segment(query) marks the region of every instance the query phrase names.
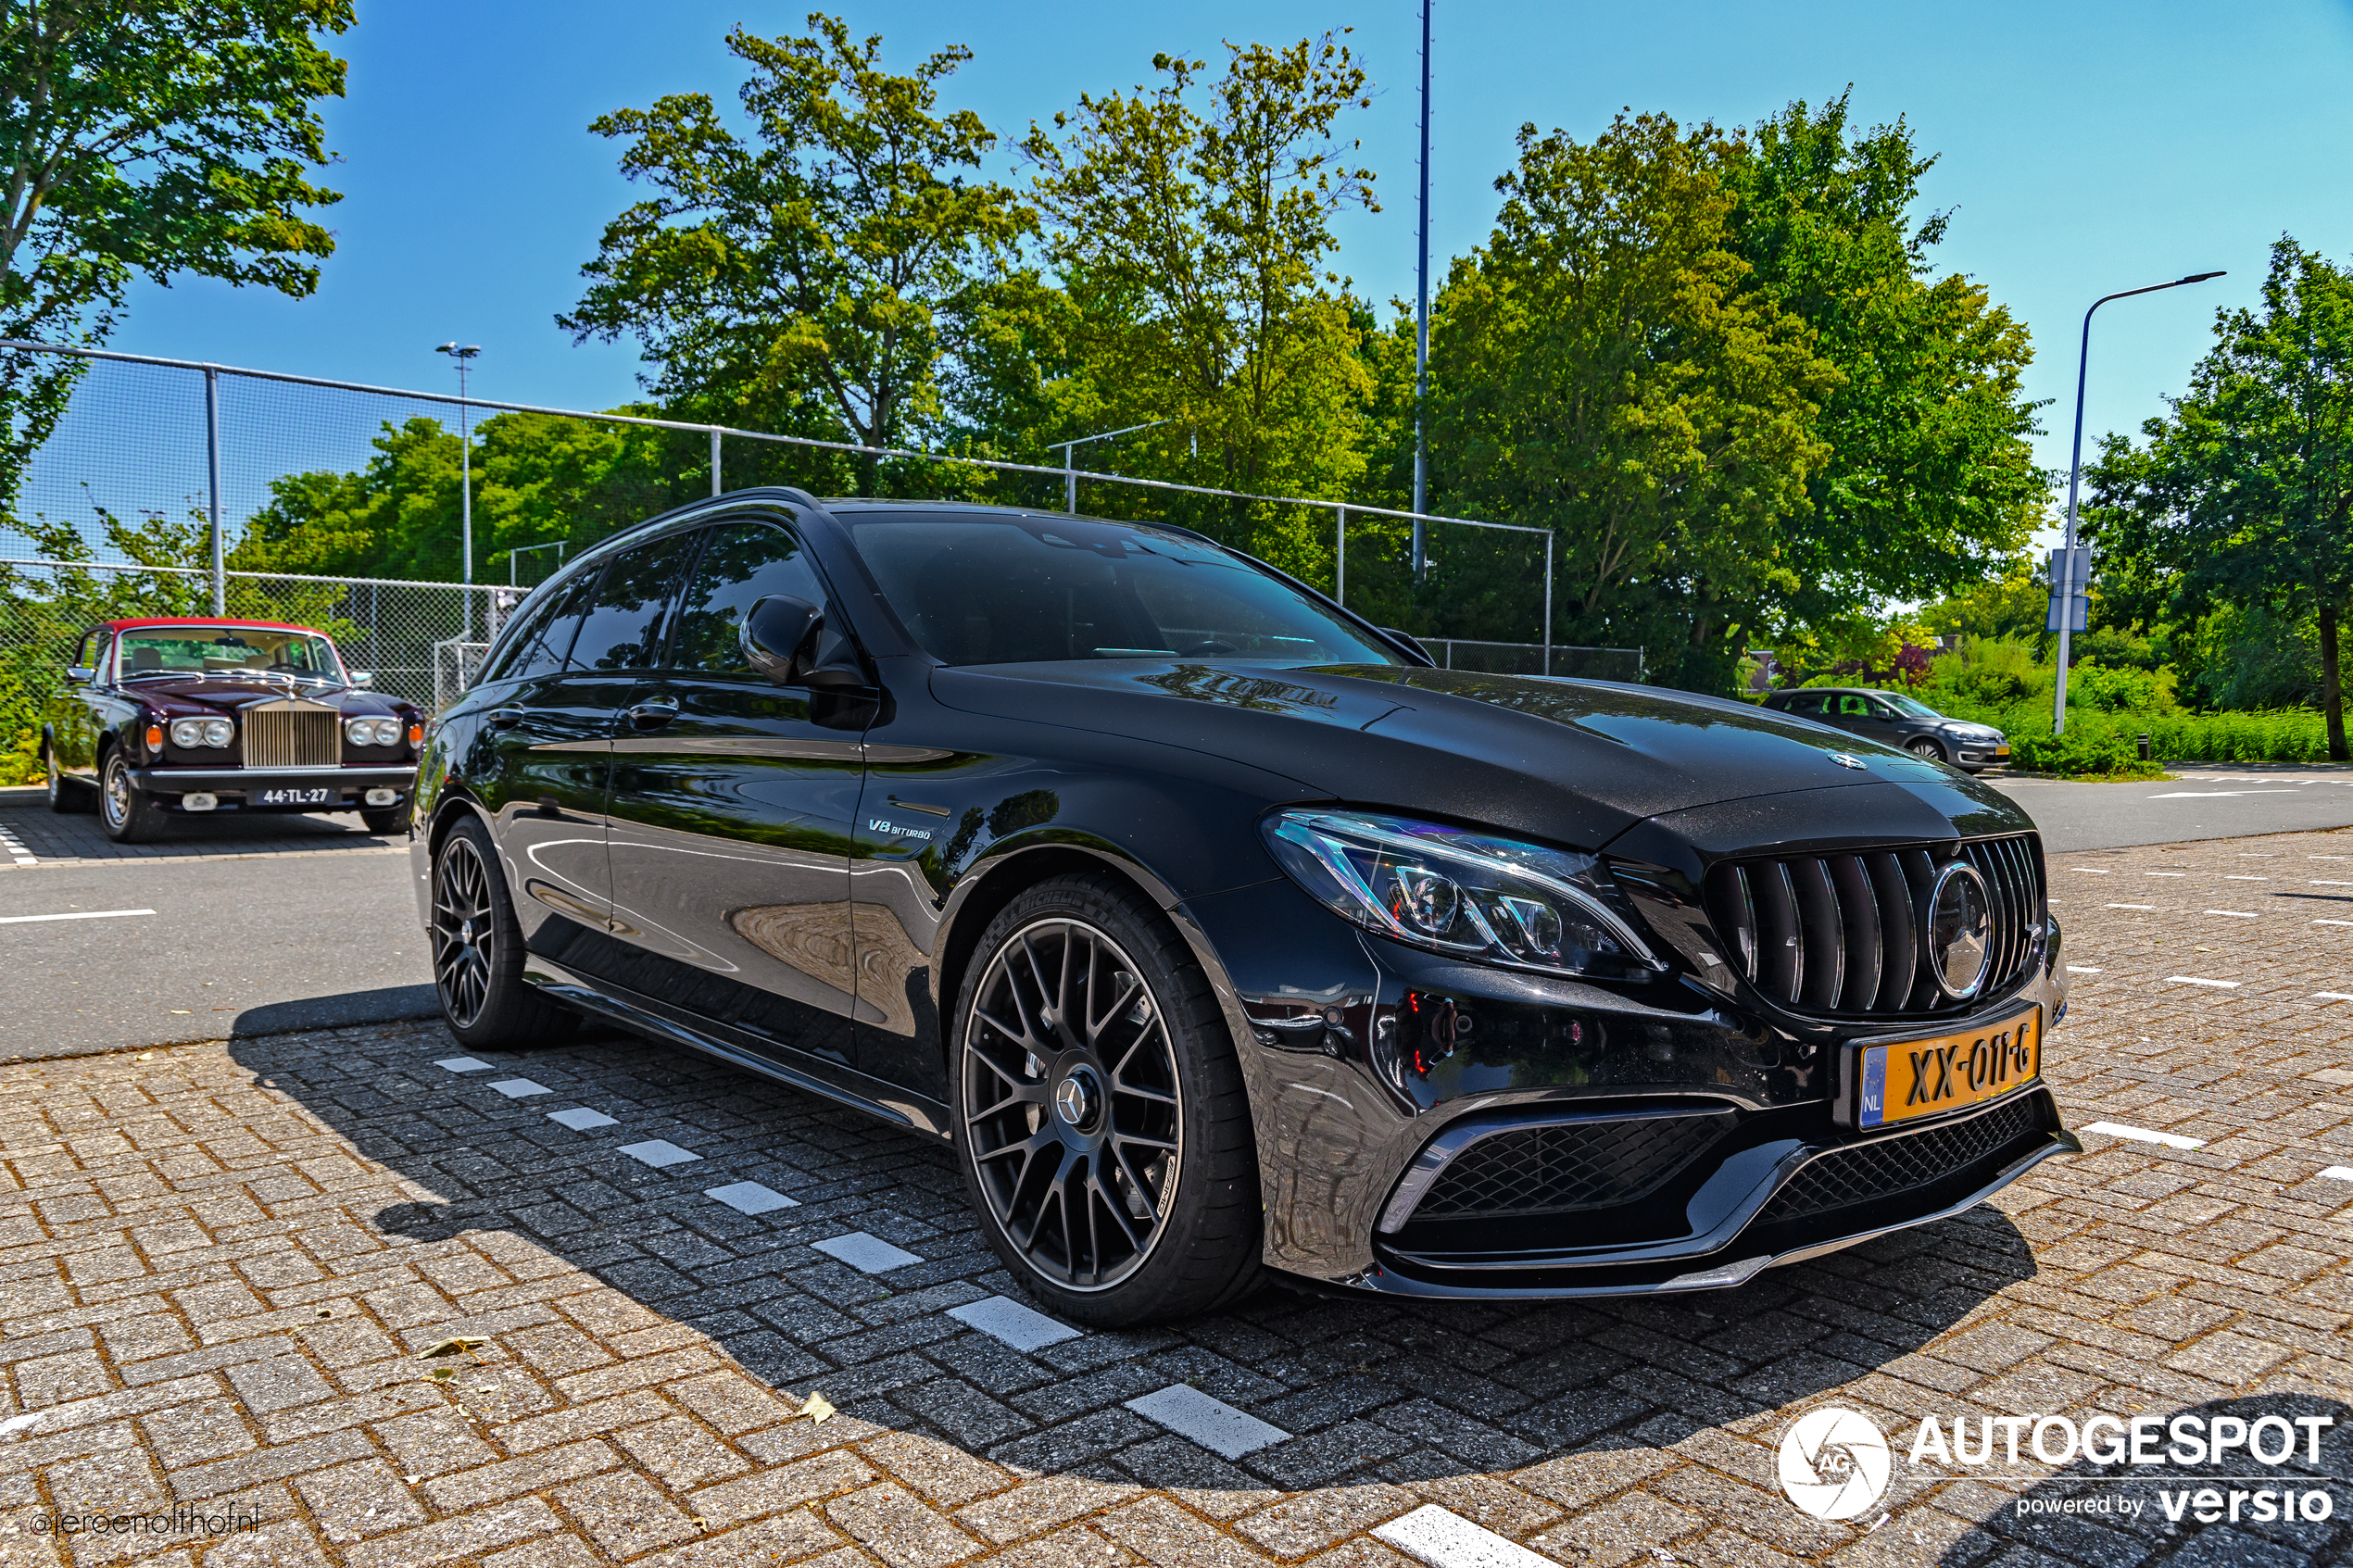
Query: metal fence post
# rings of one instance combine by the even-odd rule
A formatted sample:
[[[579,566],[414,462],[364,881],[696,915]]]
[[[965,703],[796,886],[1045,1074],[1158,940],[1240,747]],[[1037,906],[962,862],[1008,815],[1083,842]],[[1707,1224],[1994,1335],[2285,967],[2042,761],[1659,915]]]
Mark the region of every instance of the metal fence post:
[[[212,612],[216,616],[225,616],[225,558],[220,492],[221,479],[218,367],[207,365],[204,371],[208,463],[208,511]]]
[[[1343,504],[1336,508],[1336,582],[1335,601],[1344,607],[1345,579],[1345,534],[1347,508]]]
[[[1544,596],[1543,600],[1543,674],[1549,676],[1554,634],[1553,619],[1553,603],[1554,545],[1554,533],[1548,528],[1546,532]]]
[[[722,475],[722,429],[714,426],[710,430],[711,493],[713,497],[723,495]]]

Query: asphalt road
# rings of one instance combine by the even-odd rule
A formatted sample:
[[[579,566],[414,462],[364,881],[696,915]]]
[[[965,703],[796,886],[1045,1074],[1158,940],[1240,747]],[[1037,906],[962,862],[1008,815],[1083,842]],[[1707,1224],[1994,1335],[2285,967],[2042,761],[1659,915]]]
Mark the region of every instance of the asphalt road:
[[[2115,784],[1988,777],[2034,817],[2049,853],[2353,827],[2353,765],[2195,764],[2178,767],[2172,779]]]
[[[67,1055],[429,1015],[435,1010],[425,945],[409,887],[407,849],[356,831],[322,832],[333,821],[289,819],[252,844],[217,837],[168,841],[136,859],[83,859],[54,852],[95,831],[94,818],[48,818],[0,804],[0,829],[19,843],[52,851],[27,867],[0,842],[0,1060]]]

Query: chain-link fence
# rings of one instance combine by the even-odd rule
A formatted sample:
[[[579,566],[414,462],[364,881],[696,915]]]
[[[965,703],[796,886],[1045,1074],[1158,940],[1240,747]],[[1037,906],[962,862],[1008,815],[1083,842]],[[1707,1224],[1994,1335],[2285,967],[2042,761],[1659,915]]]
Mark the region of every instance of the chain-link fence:
[[[860,447],[818,439],[682,422],[633,412],[584,413],[142,357],[0,341],[0,354],[72,354],[83,366],[66,415],[26,467],[11,509],[0,515],[0,784],[28,757],[39,712],[58,695],[70,647],[93,621],[127,615],[224,613],[315,625],[333,632],[355,667],[373,670],[380,687],[438,708],[465,687],[499,617],[522,592],[611,533],[699,496],[763,484],[792,484],[818,494],[978,501],[1180,524],[1254,550],[1378,621],[1401,621],[1413,605],[1435,600],[1470,607],[1461,623],[1550,630],[1554,561],[1549,530],[988,459]],[[1642,679],[1640,651],[1426,638],[1442,662],[1462,669]],[[1429,573],[1417,582],[1408,545],[1417,521],[1428,535]]]

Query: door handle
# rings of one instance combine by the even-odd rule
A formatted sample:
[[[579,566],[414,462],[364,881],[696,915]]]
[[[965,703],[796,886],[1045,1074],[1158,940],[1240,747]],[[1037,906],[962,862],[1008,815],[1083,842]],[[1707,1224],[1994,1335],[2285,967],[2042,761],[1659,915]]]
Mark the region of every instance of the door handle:
[[[678,711],[678,704],[673,702],[648,702],[635,705],[626,709],[626,716],[634,728],[641,730],[655,729],[666,724],[675,717]]]
[[[524,711],[522,708],[510,707],[493,709],[488,716],[492,727],[502,730],[514,728],[524,717]]]

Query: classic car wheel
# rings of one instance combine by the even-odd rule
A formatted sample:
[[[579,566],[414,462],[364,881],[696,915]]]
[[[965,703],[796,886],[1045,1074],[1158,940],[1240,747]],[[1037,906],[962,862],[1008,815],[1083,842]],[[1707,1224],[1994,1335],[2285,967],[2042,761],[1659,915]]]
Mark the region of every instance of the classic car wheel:
[[[102,772],[100,812],[105,831],[113,841],[127,843],[147,842],[159,835],[166,822],[165,813],[152,802],[152,798],[131,781],[128,762],[120,749],[108,752]]]
[[[1056,878],[1021,895],[989,924],[963,987],[953,1091],[962,1171],[993,1247],[1033,1293],[1067,1315],[1096,1323],[1122,1324],[1204,1311],[1246,1291],[1257,1279],[1261,1208],[1249,1104],[1228,1030],[1206,979],[1167,919],[1116,877],[1100,874]]]
[[[44,752],[46,778],[46,800],[51,812],[58,814],[79,814],[92,809],[87,786],[62,774],[54,750],[44,747]]]
[[[487,831],[470,819],[451,829],[434,858],[432,887],[433,915],[430,937],[435,983],[445,1018],[453,1035],[469,1047],[506,1047],[558,1041],[575,1030],[578,1016],[549,1001],[522,979],[523,943]]]
[[[1944,750],[1938,743],[1926,737],[1918,737],[1906,744],[1906,749],[1919,756],[1932,761],[1943,761],[1946,759]]]

